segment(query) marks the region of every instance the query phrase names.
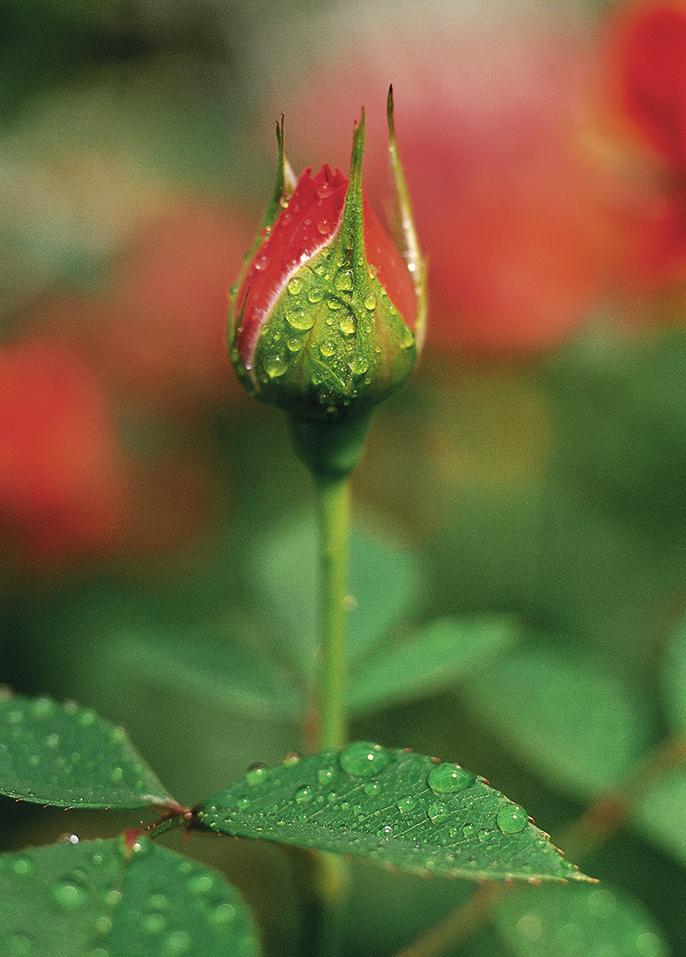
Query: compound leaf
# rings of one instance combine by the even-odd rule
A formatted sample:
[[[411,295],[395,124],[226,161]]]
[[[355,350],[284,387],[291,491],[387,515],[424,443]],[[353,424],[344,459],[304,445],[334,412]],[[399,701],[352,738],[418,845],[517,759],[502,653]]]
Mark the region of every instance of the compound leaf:
[[[454,764],[439,763],[426,756],[357,741],[339,752],[328,751],[269,769],[259,766],[248,771],[243,781],[213,796],[198,809],[198,821],[213,831],[327,851],[354,854],[412,871],[473,879],[586,879],[546,838],[545,834],[528,821],[526,812],[476,776]]]

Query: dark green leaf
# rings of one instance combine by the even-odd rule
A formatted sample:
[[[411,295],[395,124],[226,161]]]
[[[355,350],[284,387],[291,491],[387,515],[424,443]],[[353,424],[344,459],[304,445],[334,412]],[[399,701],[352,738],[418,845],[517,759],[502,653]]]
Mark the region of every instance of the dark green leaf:
[[[218,874],[186,858],[144,840],[127,849],[121,839],[57,845],[0,857],[0,952],[5,957],[155,957],[179,955],[186,957],[256,957],[259,949],[252,919],[237,892]]]
[[[251,718],[271,720],[297,720],[300,708],[298,697],[286,677],[263,656],[257,654],[251,646],[195,633],[181,637],[164,635],[158,643],[149,637],[123,637],[114,648],[119,661],[129,662],[134,680],[158,687],[173,688],[176,694],[187,692]]]
[[[315,660],[314,651],[317,641],[318,594],[317,532],[314,521],[307,515],[277,532],[271,540],[260,544],[254,556],[253,577],[258,586],[257,592],[279,623],[278,641],[288,643],[289,656],[302,674],[311,675]],[[363,657],[400,622],[409,617],[416,605],[421,588],[421,575],[417,558],[405,549],[392,545],[377,533],[355,529],[351,537],[350,576],[351,609],[349,617],[349,650],[351,661]]]
[[[482,721],[537,773],[556,789],[590,798],[615,786],[643,754],[648,736],[644,717],[637,703],[623,685],[611,676],[594,670],[554,647],[529,647],[515,649],[483,670],[460,690],[478,719]]]
[[[170,803],[172,799],[152,771],[143,763],[123,732],[88,709],[81,708],[72,702],[61,705],[45,697],[31,699],[5,692],[0,697],[0,794],[18,799],[61,807],[104,808],[136,808]]]
[[[667,647],[662,672],[663,695],[670,726],[676,731],[686,733],[686,618],[682,618],[674,630]]]
[[[583,886],[563,887],[546,886],[534,889],[519,889],[505,895],[495,911],[495,922],[500,936],[516,957],[611,957],[667,957],[669,949],[654,922],[643,906],[635,898],[604,885],[597,887]]]
[[[503,616],[483,616],[471,619],[444,618],[431,622],[416,633],[364,661],[351,675],[348,703],[353,712],[363,713],[444,690],[454,685],[457,680],[490,660],[519,637],[519,631],[513,619]]]
[[[435,763],[431,758],[401,750],[392,750],[359,741],[339,752],[329,751],[275,768],[249,771],[243,781],[213,796],[200,807],[199,820],[213,831],[329,851],[355,854],[404,869],[473,879],[585,879],[576,868],[565,860],[540,830],[527,821],[526,813],[481,779],[454,765]]]

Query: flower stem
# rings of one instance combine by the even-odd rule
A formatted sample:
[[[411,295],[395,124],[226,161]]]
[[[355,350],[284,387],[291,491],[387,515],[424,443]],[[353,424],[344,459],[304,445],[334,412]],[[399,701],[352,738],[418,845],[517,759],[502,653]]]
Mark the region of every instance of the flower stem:
[[[316,482],[320,528],[321,598],[321,614],[320,679],[318,683],[319,749],[343,747],[347,737],[347,721],[345,701],[347,678],[346,617],[345,599],[347,590],[349,519],[349,492],[346,478],[333,478],[317,477]]]
[[[341,749],[347,739],[346,691],[347,687],[346,608],[350,512],[347,476],[315,476],[320,533],[321,630],[319,676],[316,692],[318,721],[317,742],[319,751],[329,748]],[[337,957],[341,950],[342,930],[342,913],[348,886],[348,869],[345,861],[335,855],[317,853],[315,859],[315,878],[316,906],[310,917],[316,925],[316,953],[321,957]]]

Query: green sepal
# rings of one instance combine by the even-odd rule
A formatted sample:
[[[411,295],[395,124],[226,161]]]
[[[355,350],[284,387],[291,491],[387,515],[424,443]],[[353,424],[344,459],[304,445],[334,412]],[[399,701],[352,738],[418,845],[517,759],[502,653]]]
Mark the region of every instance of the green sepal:
[[[397,232],[401,250],[411,275],[417,300],[417,314],[415,326],[415,333],[418,352],[422,349],[425,337],[427,313],[427,265],[420,248],[414,220],[412,206],[403,167],[399,155],[395,131],[393,86],[390,84],[387,99],[387,119],[389,139],[389,152],[391,169],[395,190]]]
[[[228,333],[228,346],[233,359],[235,348],[235,337],[241,323],[242,313],[236,314],[238,293],[243,284],[243,280],[252,260],[295,189],[297,180],[285,153],[285,118],[283,113],[276,125],[277,159],[276,174],[273,192],[264,214],[258,234],[249,250],[244,254],[242,267],[237,281],[230,289]],[[241,375],[242,382],[248,388],[247,377]],[[234,360],[234,364],[238,370],[238,365]]]

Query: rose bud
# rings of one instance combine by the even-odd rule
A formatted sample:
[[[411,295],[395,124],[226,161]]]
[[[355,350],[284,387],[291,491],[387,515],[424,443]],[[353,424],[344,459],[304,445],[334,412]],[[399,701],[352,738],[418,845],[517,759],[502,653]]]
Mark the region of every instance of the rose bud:
[[[278,163],[276,187],[257,242],[248,255],[231,308],[229,336],[232,359],[243,384],[253,395],[283,407],[296,422],[309,422],[316,431],[334,422],[367,417],[372,406],[400,386],[411,372],[424,332],[424,264],[418,248],[406,186],[396,147],[391,88],[388,100],[389,143],[398,217],[399,249],[363,197],[362,170],[365,129],[364,110],[354,129],[351,167],[349,177],[325,164],[315,176],[307,167],[296,183],[285,158],[283,120],[277,127]]]

